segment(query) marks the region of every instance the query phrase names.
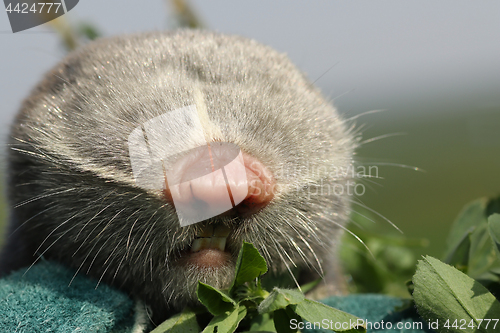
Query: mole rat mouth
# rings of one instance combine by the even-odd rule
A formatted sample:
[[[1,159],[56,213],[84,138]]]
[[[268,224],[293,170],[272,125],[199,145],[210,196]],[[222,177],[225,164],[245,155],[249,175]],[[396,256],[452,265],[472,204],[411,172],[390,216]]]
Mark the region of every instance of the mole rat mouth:
[[[228,265],[232,260],[232,255],[226,248],[227,239],[231,231],[230,228],[222,224],[209,224],[202,227],[200,231],[197,233],[196,237],[187,250],[183,251],[177,262],[182,266],[189,266],[204,269],[212,269]]]
[[[165,186],[163,191],[164,199],[174,206],[181,226],[183,227],[218,217],[234,217],[238,220],[257,213],[271,202],[274,197],[276,183],[272,174],[260,160],[241,150],[234,143],[212,142],[204,146],[197,147],[185,152],[182,157],[176,158],[164,172]],[[193,242],[181,252],[178,263],[208,268],[220,267],[232,261],[232,253],[226,250],[226,245],[231,229],[222,223],[204,223],[197,228],[198,232]]]
[[[221,251],[225,251],[226,242],[228,237],[231,230],[230,228],[226,226],[221,224],[215,225],[211,224],[204,227],[200,231],[191,245],[190,252],[195,253],[207,249],[215,249]]]

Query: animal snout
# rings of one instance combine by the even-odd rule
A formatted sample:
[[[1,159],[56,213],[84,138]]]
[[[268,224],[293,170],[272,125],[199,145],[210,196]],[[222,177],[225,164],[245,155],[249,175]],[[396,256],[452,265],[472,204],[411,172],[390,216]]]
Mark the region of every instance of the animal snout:
[[[252,214],[266,206],[273,199],[276,185],[273,176],[267,167],[256,158],[243,151],[235,144],[224,142],[211,142],[206,145],[189,150],[176,160],[169,168],[164,170],[165,182],[164,194],[166,199],[174,205],[182,226],[199,222],[223,214],[234,212],[241,216],[243,214]]]

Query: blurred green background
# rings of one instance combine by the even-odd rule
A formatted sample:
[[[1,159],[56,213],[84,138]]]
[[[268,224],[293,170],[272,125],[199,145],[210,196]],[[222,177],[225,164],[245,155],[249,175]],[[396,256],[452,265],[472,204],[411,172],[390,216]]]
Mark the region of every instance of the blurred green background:
[[[456,110],[443,116],[441,113],[430,114],[425,117],[370,115],[364,120],[371,126],[364,131],[364,137],[372,137],[386,133],[404,133],[403,135],[382,139],[376,142],[366,144],[358,150],[359,160],[388,162],[420,167],[421,172],[399,167],[379,167],[379,176],[385,178],[376,182],[382,186],[372,185],[373,191],[368,191],[361,199],[364,204],[382,214],[401,228],[407,237],[426,238],[430,241],[429,247],[417,252],[430,254],[436,256],[441,255],[445,247],[445,238],[450,225],[465,204],[477,198],[485,196],[492,197],[500,194],[500,179],[498,175],[500,168],[500,108]]]

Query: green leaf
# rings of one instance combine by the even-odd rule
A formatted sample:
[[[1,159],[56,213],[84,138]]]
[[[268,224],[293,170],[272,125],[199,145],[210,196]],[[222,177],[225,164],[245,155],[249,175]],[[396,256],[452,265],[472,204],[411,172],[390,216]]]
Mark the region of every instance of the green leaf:
[[[487,206],[488,199],[483,198],[474,201],[467,205],[462,211],[454,222],[451,230],[448,236],[447,242],[448,246],[447,245],[448,250],[447,253],[451,252],[458,247],[459,243],[463,241],[464,236],[472,230],[485,223],[486,219],[486,215],[485,211]]]
[[[492,270],[498,269],[500,266],[500,261],[497,255],[496,248],[490,234],[487,220],[485,219],[484,223],[475,230],[471,236],[471,246],[469,262],[467,272],[469,276],[475,279],[479,279],[488,274]]]
[[[496,207],[495,200],[489,201],[483,198],[475,201],[466,206],[455,222],[448,238],[448,248],[445,262],[456,265],[460,269],[464,270],[472,278],[483,281],[488,284],[492,282],[496,282],[498,278],[490,272],[500,269],[500,259],[492,238],[489,228],[487,216],[495,212]],[[469,247],[469,256],[466,258],[467,247]],[[466,265],[462,264],[466,261]]]
[[[419,261],[416,273],[413,280],[415,288],[413,294],[414,299],[420,315],[432,323],[438,321],[441,331],[466,333],[479,332],[492,333],[497,331],[491,324],[486,329],[486,322],[479,325],[483,319],[496,319],[500,313],[500,304],[488,290],[479,283],[456,269],[430,256],[426,256],[423,260]],[[468,325],[473,319],[475,328],[459,326],[455,329],[451,324],[456,320],[464,320]],[[448,319],[449,326],[448,330],[444,330],[444,325]]]
[[[464,267],[468,265],[471,245],[471,236],[476,227],[471,227],[462,237],[462,238],[458,243],[455,248],[450,251],[446,257],[445,262],[451,265],[458,266],[462,266]]]
[[[497,251],[497,255],[500,256],[500,214],[492,214],[488,219],[488,230],[491,237],[495,245],[495,247]]]
[[[247,314],[247,310],[245,306],[238,306],[232,310],[220,315],[214,317],[203,331],[203,333],[230,333],[234,332],[237,328],[240,322]]]
[[[305,320],[312,323],[317,322],[322,323],[325,318],[333,322],[328,325],[336,332],[361,333],[366,332],[366,328],[364,326],[363,320],[353,315],[328,306],[322,303],[306,299],[295,305],[291,305],[290,308],[294,310],[294,312]]]
[[[94,40],[101,36],[102,35],[95,26],[89,23],[84,22],[79,25],[77,29],[78,33],[83,36],[90,40]]]
[[[341,260],[346,273],[353,279],[349,285],[351,292],[360,293],[383,293],[401,297],[407,297],[407,291],[403,284],[413,276],[417,259],[410,248],[422,248],[426,246],[428,242],[423,239],[410,239],[400,236],[391,236],[383,235],[370,231],[370,226],[366,226],[362,224],[364,230],[352,226],[351,231],[358,236],[365,243],[363,244],[349,234],[345,234],[341,242],[340,253]],[[364,246],[368,246],[369,252]]]
[[[258,310],[259,314],[267,313],[275,311],[279,309],[285,309],[289,305],[293,304],[297,304],[303,301],[305,297],[302,293],[297,290],[287,289],[274,288],[268,297],[259,305]]]
[[[494,198],[489,201],[486,210],[486,214],[489,218],[490,215],[496,214],[494,213],[500,214],[500,196],[495,198]]]
[[[200,311],[195,311],[189,308],[185,308],[182,312],[168,319],[154,329],[151,333],[163,333],[167,332],[172,333],[198,333],[201,329],[198,324],[196,319],[196,315]]]
[[[202,304],[206,307],[211,314],[215,316],[221,315],[228,311],[231,312],[236,308],[236,302],[224,293],[221,291],[209,285],[205,284],[201,282],[198,282],[197,293],[198,298]]]
[[[238,256],[235,273],[235,278],[232,285],[230,289],[230,295],[232,295],[235,288],[240,285],[253,280],[258,277],[267,272],[268,268],[265,260],[260,254],[256,248],[251,244],[244,241]]]
[[[274,312],[273,311],[274,325],[277,333],[294,333],[298,331],[298,329],[292,329],[290,324],[293,319],[298,323],[302,322],[302,318],[296,314],[293,310],[288,307],[284,309],[279,309]]]
[[[286,270],[285,272],[279,272],[268,271],[265,275],[260,278],[262,288],[267,290],[271,290],[275,287],[290,289],[294,289],[297,285],[292,276],[296,276],[300,275],[300,268],[291,266],[290,271]]]
[[[264,313],[266,314],[260,314],[256,316],[251,320],[250,327],[250,331],[271,331],[271,332],[275,331],[275,328],[274,323],[272,318],[271,318],[269,313]]]
[[[411,295],[413,294],[414,290],[414,286],[413,281],[409,280],[411,281],[407,281],[406,284],[408,291],[410,294]]]

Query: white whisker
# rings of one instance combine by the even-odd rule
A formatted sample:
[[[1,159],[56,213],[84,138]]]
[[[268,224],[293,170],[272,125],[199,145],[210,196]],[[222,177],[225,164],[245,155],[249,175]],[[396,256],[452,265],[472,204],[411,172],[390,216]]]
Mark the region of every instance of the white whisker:
[[[273,238],[271,238],[275,245],[276,252],[277,252],[280,257],[282,261],[285,265],[288,271],[294,282],[299,290],[301,290],[300,286],[291,269],[288,263],[284,258],[281,253],[280,250],[281,249],[285,254],[286,252],[280,244]],[[280,247],[280,248],[279,250],[278,247]]]
[[[368,143],[374,142],[379,140],[391,137],[407,135],[407,133],[399,132],[395,132],[397,133],[387,133],[389,134],[382,135],[365,140],[361,142],[360,141],[360,145],[364,145]]]
[[[93,265],[99,254],[104,247],[107,243],[108,240],[106,240],[101,246],[95,255],[88,268],[86,274],[88,275]]]
[[[76,226],[74,226],[70,228],[63,233],[51,244],[38,256],[24,273],[23,276],[36,264],[51,247],[63,237],[70,231]],[[34,255],[35,255],[37,251],[36,251]]]
[[[90,222],[94,220],[94,219],[108,208],[114,204],[115,203],[111,203],[98,212],[91,218],[85,223],[78,233],[75,238],[75,242],[78,239],[82,231],[87,227]]]
[[[79,266],[72,278],[68,286],[69,287],[72,283],[73,281],[76,277],[79,272],[83,267],[86,261],[92,252],[92,251],[98,243],[96,242],[94,242],[94,244],[90,250],[88,251],[86,256],[82,262]]]
[[[46,237],[38,247],[35,251],[35,253],[39,251],[43,245],[50,237],[56,231],[62,226],[74,218],[83,213],[84,212],[80,211],[73,215],[69,218],[65,220],[65,221],[61,223],[49,233]],[[65,232],[67,232],[69,230],[70,230],[77,226],[76,224]]]
[[[383,219],[388,222],[388,223],[402,234],[404,234],[402,230],[397,227],[394,223],[387,218],[381,214],[363,204],[360,203],[353,200],[350,200],[351,203],[358,205],[367,210],[375,214]]]
[[[57,195],[69,192],[76,190],[75,188],[71,188],[59,192],[49,193],[50,194],[45,194],[38,196],[32,198],[24,201],[14,206],[13,208],[18,208],[22,206],[38,200]]]
[[[55,206],[51,206],[41,211],[29,218],[20,225],[13,231],[12,232],[9,236],[10,237],[14,235],[17,231],[30,221],[40,215],[48,211],[49,209],[53,209],[54,207]]]
[[[351,122],[363,116],[377,113],[389,111],[386,109],[377,109],[375,110],[365,111],[365,112],[358,114],[349,118],[345,119],[345,122]]]
[[[370,165],[379,166],[377,165],[384,166],[393,166],[398,167],[411,169],[415,171],[426,172],[426,171],[418,167],[414,166],[396,163],[384,162],[364,162],[366,163],[357,162],[358,165]]]
[[[351,231],[342,225],[334,221],[330,221],[332,222],[342,229],[347,232],[351,235],[363,245],[368,252],[369,252],[373,259],[376,259],[371,251],[361,238]]]

